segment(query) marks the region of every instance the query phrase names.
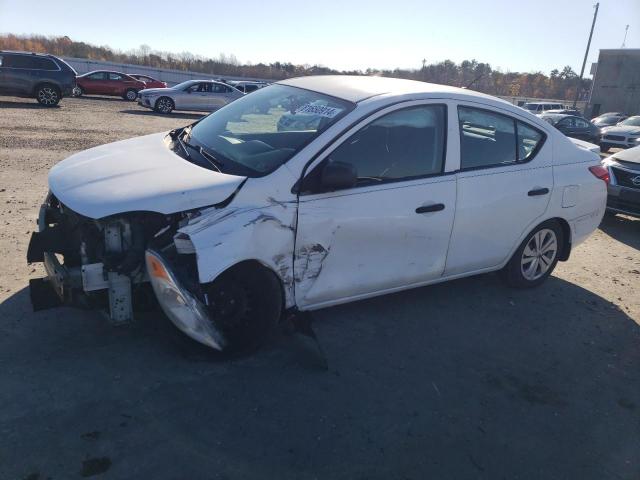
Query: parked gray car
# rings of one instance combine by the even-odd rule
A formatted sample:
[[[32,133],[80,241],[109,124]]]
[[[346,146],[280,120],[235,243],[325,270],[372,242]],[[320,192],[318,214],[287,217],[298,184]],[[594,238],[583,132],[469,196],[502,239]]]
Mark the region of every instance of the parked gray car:
[[[245,94],[230,85],[211,80],[189,80],[169,88],[143,89],[138,94],[138,105],[152,109],[160,113],[167,114],[174,110],[201,111],[214,111],[243,96]]]
[[[76,73],[73,68],[61,59],[52,55],[26,52],[4,51],[0,50],[0,95],[5,95],[34,98],[43,106],[52,107],[57,105],[62,97],[72,96],[72,92],[76,85]]]
[[[640,145],[626,150],[622,150],[605,159],[602,163],[608,170],[610,178],[608,189],[607,210],[612,214],[621,213],[640,218]]]

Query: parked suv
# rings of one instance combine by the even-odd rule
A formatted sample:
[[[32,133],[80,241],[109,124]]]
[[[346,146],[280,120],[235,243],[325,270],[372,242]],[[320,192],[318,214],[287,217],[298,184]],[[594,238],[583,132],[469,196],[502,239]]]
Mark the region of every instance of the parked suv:
[[[77,95],[90,94],[120,96],[125,99],[132,101],[136,100],[138,92],[146,88],[146,84],[124,73],[113,71],[92,71],[77,77],[78,88]]]
[[[521,107],[527,110],[534,114],[541,114],[549,110],[556,110],[565,109],[565,106],[559,103],[549,102],[528,102]]]
[[[0,51],[0,95],[9,95],[22,97],[35,98],[43,106],[56,106],[62,97],[71,95],[76,83],[76,73],[73,68],[61,59],[50,54],[39,54],[26,52]]]

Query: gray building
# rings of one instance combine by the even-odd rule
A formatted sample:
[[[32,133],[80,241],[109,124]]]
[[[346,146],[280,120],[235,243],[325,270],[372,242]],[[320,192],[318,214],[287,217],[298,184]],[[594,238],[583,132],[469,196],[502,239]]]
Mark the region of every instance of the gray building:
[[[595,74],[587,111],[591,118],[603,113],[617,111],[632,115],[640,115],[640,49],[626,49],[606,49],[600,50],[598,62],[595,66]]]

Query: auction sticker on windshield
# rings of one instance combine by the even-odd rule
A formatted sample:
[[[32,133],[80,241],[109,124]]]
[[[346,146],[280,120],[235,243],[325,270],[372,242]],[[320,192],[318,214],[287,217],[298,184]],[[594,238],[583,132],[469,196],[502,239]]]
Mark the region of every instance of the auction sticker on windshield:
[[[342,109],[320,105],[307,104],[298,108],[295,112],[295,114],[300,114],[315,115],[324,117],[329,118],[333,118],[337,115],[342,112]]]

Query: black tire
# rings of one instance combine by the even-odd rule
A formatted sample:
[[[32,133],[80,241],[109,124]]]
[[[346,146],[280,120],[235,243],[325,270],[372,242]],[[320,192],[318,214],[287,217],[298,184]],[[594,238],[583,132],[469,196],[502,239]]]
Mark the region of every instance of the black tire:
[[[605,153],[608,152],[611,147],[607,144],[602,143],[601,142],[600,147],[601,152]]]
[[[133,89],[127,89],[124,94],[122,98],[128,101],[135,101],[137,97],[137,90]]]
[[[516,288],[529,288],[537,286],[544,282],[556,267],[561,252],[564,247],[564,235],[563,230],[556,220],[549,220],[539,225],[530,232],[504,268],[500,271],[500,275],[507,285]],[[555,242],[555,249],[552,256],[550,249],[543,253],[545,245],[553,238]],[[540,248],[536,248],[537,243],[541,243]]]
[[[159,113],[165,114],[169,114],[175,107],[173,100],[168,97],[164,96],[159,98],[156,102],[154,106],[154,110]]]
[[[209,303],[209,311],[213,321],[222,331],[227,343],[223,353],[227,355],[244,354],[253,351],[264,343],[280,318],[283,308],[283,297],[279,278],[268,269],[249,263],[236,266],[224,273],[205,288]]]
[[[73,90],[73,96],[76,97],[80,97],[84,95],[85,93],[84,89],[82,87],[78,86],[75,86]]]
[[[37,87],[35,93],[36,98],[39,103],[44,106],[48,107],[52,107],[57,106],[61,98],[61,94],[59,89],[55,85],[49,84],[42,84]]]

